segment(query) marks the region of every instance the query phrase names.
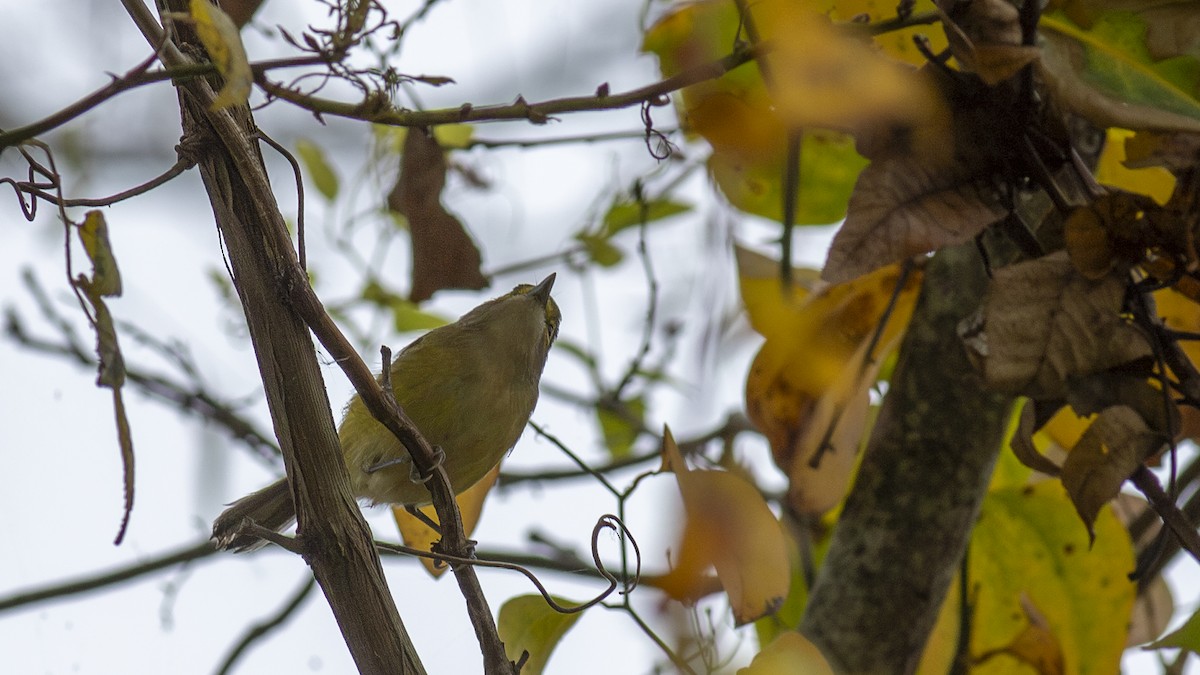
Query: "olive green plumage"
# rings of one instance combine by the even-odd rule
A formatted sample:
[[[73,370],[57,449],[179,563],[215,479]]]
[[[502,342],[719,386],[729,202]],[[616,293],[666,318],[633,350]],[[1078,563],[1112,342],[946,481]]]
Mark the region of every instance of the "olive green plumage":
[[[536,286],[519,285],[510,293],[477,306],[454,323],[432,330],[401,351],[392,363],[390,376],[397,401],[431,445],[441,448],[445,454],[444,465],[455,494],[471,486],[495,466],[519,438],[538,400],[538,386],[549,349],[556,336],[562,315],[549,293],[556,276],[552,274]],[[348,403],[338,432],[355,496],[375,504],[421,505],[430,502],[426,486],[413,482],[410,456],[397,439],[372,417],[357,394]],[[242,551],[260,547],[263,540],[236,533],[246,517],[273,531],[283,529],[296,517],[285,479],[234,502],[214,523],[213,537],[221,547]],[[386,468],[367,471],[389,461],[397,463]]]

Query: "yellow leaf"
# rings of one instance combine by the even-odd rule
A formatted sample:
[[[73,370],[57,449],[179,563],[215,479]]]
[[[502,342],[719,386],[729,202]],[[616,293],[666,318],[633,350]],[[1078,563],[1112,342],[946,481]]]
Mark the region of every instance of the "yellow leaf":
[[[1159,316],[1167,327],[1173,330],[1187,332],[1200,332],[1200,304],[1181,293],[1169,288],[1154,292],[1154,299],[1157,306]],[[1192,340],[1181,340],[1179,344],[1193,364],[1200,364],[1200,341]]]
[[[1039,430],[1039,434],[1045,434],[1048,440],[1053,442],[1064,451],[1074,447],[1093,420],[1093,416],[1079,416],[1068,406],[1064,406]]]
[[[750,665],[737,671],[737,675],[833,675],[833,670],[818,648],[797,631],[789,631],[782,634],[755,656]]]
[[[1046,480],[1027,487],[996,490],[987,495],[971,542],[968,585],[972,627],[971,654],[975,656],[1002,651],[1019,641],[1021,635],[1032,623],[1021,603],[1024,595],[1043,616],[1045,630],[1055,638],[1062,652],[1066,675],[1099,675],[1118,672],[1137,588],[1126,576],[1134,567],[1133,547],[1126,531],[1108,506],[1102,509],[1095,522],[1096,540],[1091,551],[1072,504],[1058,481]],[[991,675],[1015,672],[1016,660],[1004,653],[974,667],[971,675]]]
[[[685,128],[704,137],[715,150],[707,165],[714,181],[732,204],[743,211],[775,220],[783,219],[782,179],[785,171],[788,128],[776,113],[774,101],[756,68],[748,65],[684,89],[680,96],[680,116]],[[845,134],[806,128],[800,146],[800,178],[794,221],[798,225],[834,223],[843,218],[854,181],[866,162],[854,149],[853,139]],[[648,30],[642,48],[658,55],[664,76],[726,56],[742,26],[735,4],[721,0],[680,5]]]
[[[245,104],[248,100],[253,82],[253,75],[237,25],[225,12],[207,0],[189,0],[189,10],[200,40],[217,70],[226,81],[209,108],[214,111],[231,106]]]
[[[795,480],[793,496],[810,512],[820,512],[835,504],[846,481],[862,431],[861,415],[865,413],[867,390],[875,381],[878,368],[905,330],[919,290],[920,273],[910,273],[871,355],[866,352],[901,279],[901,267],[891,266],[844,284],[827,286],[798,302],[782,301],[772,304],[757,298],[754,326],[761,326],[767,340],[752,363],[746,386],[746,405],[749,418],[768,437],[777,465]],[[815,471],[804,468],[827,437],[833,442],[834,461]],[[819,487],[822,491],[803,497],[807,490]],[[743,279],[743,293],[750,288]],[[769,286],[763,292],[770,298]]]
[[[791,288],[784,290],[781,285],[780,262],[737,244],[735,250],[741,296],[751,325],[758,333],[769,339],[774,336],[785,336],[791,328],[791,317],[799,311],[809,294],[818,282],[818,271],[805,268],[793,268]]]
[[[1062,675],[1064,671],[1064,657],[1059,643],[1042,613],[1027,595],[1021,594],[1020,605],[1027,622],[1026,627],[1008,644],[976,657],[976,663],[985,663],[1003,654],[1011,657],[1034,668],[1039,675]]]
[[[843,219],[857,178],[868,162],[856,152],[854,138],[842,133],[818,130],[805,130],[801,135],[799,176],[793,225],[831,224]],[[772,149],[768,152],[750,152],[728,151],[717,145],[710,133],[705,134],[715,149],[707,164],[710,176],[730,203],[743,211],[782,222],[784,197],[783,182],[787,160],[782,150],[788,141],[781,128],[767,141]],[[727,120],[731,134],[738,134],[743,130]]]
[[[874,41],[887,55],[916,67],[925,66],[927,59],[916,46],[913,38],[919,35],[929,40],[929,49],[936,54],[944,50],[948,45],[945,32],[936,26],[915,26],[885,33],[875,36]],[[843,22],[860,21],[865,16],[871,23],[895,17],[897,4],[894,0],[837,0],[827,3],[832,5],[832,17]],[[912,14],[920,14],[935,11],[936,7],[933,0],[918,0],[912,4]]]
[[[544,670],[551,653],[565,634],[579,618],[581,613],[562,613],[549,606],[541,595],[526,595],[512,598],[505,602],[498,612],[497,628],[509,660],[519,662],[524,651],[530,655],[521,668],[522,675],[540,675]],[[556,597],[555,602],[563,606],[572,606],[576,604]]]
[[[779,524],[756,488],[733,473],[713,470],[689,470],[668,430],[664,430],[664,463],[675,473],[684,504],[686,519],[681,543],[671,571],[663,577],[661,588],[674,599],[691,600],[696,597],[708,568],[714,567],[728,597],[736,624],[741,625],[775,611],[787,594],[790,581],[790,567],[785,539]]]
[[[497,464],[493,469],[472,486],[456,496],[466,535],[470,536],[478,523],[486,497],[497,480],[501,466]],[[403,507],[392,506],[393,516],[405,545],[424,551],[431,550],[432,545],[441,539],[441,535],[417,518],[406,511]],[[421,562],[432,576],[439,577],[447,570],[446,566],[438,566],[433,559],[421,557]],[[433,505],[426,505],[419,510],[435,523],[440,522]]]
[[[1127,146],[1136,134],[1132,131],[1113,127],[1108,129],[1106,144],[1097,164],[1096,177],[1099,182],[1117,187],[1129,191],[1148,195],[1160,205],[1166,204],[1175,188],[1175,178],[1170,171],[1161,167],[1127,168],[1125,164],[1127,157]]]
[[[869,42],[833,26],[828,18],[798,3],[787,0],[764,0],[752,4],[751,13],[765,40],[774,46],[765,58],[771,74],[770,89],[780,118],[790,125],[803,128],[814,127],[844,131],[856,135],[894,135],[897,129],[905,129],[921,153],[948,156],[944,135],[948,127],[949,115],[942,98],[927,75],[882,54]]]
[[[84,222],[79,228],[79,237],[93,266],[93,273],[91,281],[91,290],[101,296],[113,297],[122,295],[122,285],[119,269],[109,239],[106,221],[102,212],[93,209],[86,214]]]

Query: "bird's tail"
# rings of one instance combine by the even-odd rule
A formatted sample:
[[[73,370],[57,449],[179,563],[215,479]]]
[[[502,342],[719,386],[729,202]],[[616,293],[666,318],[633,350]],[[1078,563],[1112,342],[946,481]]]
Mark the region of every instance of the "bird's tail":
[[[214,522],[212,537],[218,547],[236,552],[248,552],[262,547],[268,542],[258,537],[241,531],[243,523],[248,519],[260,526],[275,531],[281,531],[295,520],[295,509],[290,490],[285,478],[233,502]]]

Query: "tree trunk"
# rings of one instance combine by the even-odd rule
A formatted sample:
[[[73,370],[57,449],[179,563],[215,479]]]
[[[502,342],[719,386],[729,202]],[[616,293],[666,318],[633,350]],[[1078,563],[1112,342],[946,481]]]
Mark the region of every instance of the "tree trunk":
[[[982,381],[968,362],[957,333],[957,324],[978,307],[988,280],[973,244],[941,250],[928,264],[924,283],[896,368],[857,477],[812,590],[800,630],[821,649],[836,671],[861,674],[914,672],[948,588],[961,561],[994,465],[1011,399],[982,389]]]

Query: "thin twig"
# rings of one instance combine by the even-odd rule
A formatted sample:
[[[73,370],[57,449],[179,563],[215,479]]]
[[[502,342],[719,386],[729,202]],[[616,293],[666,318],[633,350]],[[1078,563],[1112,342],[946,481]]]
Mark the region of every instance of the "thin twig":
[[[508,120],[527,120],[537,124],[547,123],[554,114],[620,109],[644,104],[667,105],[669,94],[692,84],[716,78],[762,55],[766,50],[761,47],[747,47],[738,49],[721,59],[691,67],[674,76],[623,93],[569,97],[530,103],[519,97],[514,103],[480,106],[468,104],[455,108],[421,111],[393,109],[378,99],[370,98],[360,103],[347,103],[308,95],[271,81],[264,76],[255,77],[257,84],[269,94],[318,114],[338,116],[391,126],[426,127],[457,123]]]
[[[437,551],[428,551],[398,544],[375,541],[378,549],[431,559],[450,564],[456,569],[461,566],[472,566],[515,571],[525,576],[535,587],[539,593],[551,608],[560,613],[568,614],[581,612],[600,603],[611,595],[621,584],[617,577],[607,570],[599,555],[599,534],[606,529],[616,531],[621,539],[632,544],[637,555],[639,572],[633,576],[632,580],[626,580],[626,593],[638,584],[640,573],[640,550],[628,529],[620,519],[610,514],[606,514],[599,519],[594,527],[591,540],[595,574],[609,582],[609,587],[592,599],[583,603],[569,607],[559,605],[535,574],[521,565],[510,562],[486,559],[479,557],[464,557],[451,555]]]
[[[210,541],[206,540],[200,543],[191,545],[133,565],[71,581],[60,582],[38,589],[24,591],[5,598],[0,598],[0,612],[46,601],[104,589],[109,586],[128,581],[171,567],[207,558],[217,552]]]
[[[279,447],[248,420],[237,413],[232,406],[211,394],[197,380],[189,384],[173,381],[164,376],[147,372],[131,366],[126,362],[126,380],[144,394],[175,406],[180,411],[194,414],[225,429],[234,438],[243,442],[255,451],[256,456],[276,466],[280,453]],[[56,314],[38,285],[27,274],[26,282],[42,309],[62,333],[61,342],[54,342],[31,335],[16,312],[10,308],[5,313],[4,333],[16,343],[35,352],[68,358],[79,365],[94,368],[98,363],[93,353],[81,346],[61,316]]]
[[[1157,477],[1143,464],[1132,475],[1131,480],[1147,499],[1153,508],[1158,512],[1164,523],[1174,534],[1184,549],[1188,551],[1196,561],[1200,563],[1200,535],[1193,524],[1191,524],[1163,489]]]
[[[307,270],[306,259],[305,228],[305,194],[300,166],[293,154],[259,128],[255,134],[267,143],[288,161],[293,171],[297,192],[297,252],[300,268]]]
[[[291,617],[312,592],[315,587],[315,577],[309,576],[305,583],[296,591],[276,614],[265,620],[252,626],[238,643],[234,646],[217,671],[217,675],[227,675],[233,668],[240,657],[257,641],[262,639],[281,626]]]
[[[551,481],[589,477],[597,477],[619,470],[662,459],[659,449],[643,453],[619,458],[597,467],[590,467],[552,435],[545,432],[542,428],[531,422],[534,430],[565,451],[580,468],[529,472],[501,472],[497,485],[505,488],[521,483]],[[728,440],[744,432],[757,431],[743,415],[736,413],[730,415],[720,427],[693,438],[677,442],[683,456],[689,456],[697,452],[710,442],[719,439]],[[610,483],[605,482],[606,489],[615,491]],[[657,438],[657,444],[661,445],[661,438]]]
[[[641,183],[636,183],[634,192],[640,208],[639,212],[640,222],[638,230],[639,236],[637,249],[642,265],[648,288],[648,304],[643,326],[642,338],[636,355],[630,362],[623,377],[611,393],[611,399],[616,402],[621,402],[623,392],[640,372],[651,347],[658,306],[658,285],[653,266],[646,244],[646,234],[650,202],[643,193]]]

